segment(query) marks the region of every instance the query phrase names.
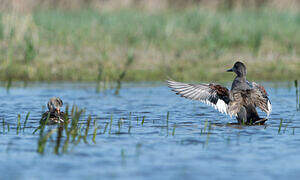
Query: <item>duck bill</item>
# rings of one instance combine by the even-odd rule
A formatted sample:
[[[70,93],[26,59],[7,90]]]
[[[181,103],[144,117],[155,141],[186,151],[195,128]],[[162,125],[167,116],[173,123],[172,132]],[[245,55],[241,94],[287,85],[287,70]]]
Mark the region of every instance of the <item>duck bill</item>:
[[[229,69],[225,72],[233,72],[233,71],[232,67],[231,69]]]

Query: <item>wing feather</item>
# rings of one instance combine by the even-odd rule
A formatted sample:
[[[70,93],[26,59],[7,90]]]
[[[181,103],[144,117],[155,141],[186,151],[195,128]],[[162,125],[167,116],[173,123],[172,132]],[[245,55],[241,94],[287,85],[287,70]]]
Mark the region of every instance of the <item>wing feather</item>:
[[[251,96],[253,99],[255,106],[258,107],[267,114],[267,116],[268,118],[272,110],[272,106],[270,101],[268,97],[268,95],[264,87],[263,86],[258,84],[254,82],[252,82],[253,90],[251,94]]]
[[[229,94],[229,93],[228,89],[222,86],[214,84],[191,84],[173,81],[172,80],[168,80],[167,82],[169,87],[175,92],[182,97],[189,98],[187,99],[197,100],[207,104],[214,107],[216,109],[222,113],[228,114]]]

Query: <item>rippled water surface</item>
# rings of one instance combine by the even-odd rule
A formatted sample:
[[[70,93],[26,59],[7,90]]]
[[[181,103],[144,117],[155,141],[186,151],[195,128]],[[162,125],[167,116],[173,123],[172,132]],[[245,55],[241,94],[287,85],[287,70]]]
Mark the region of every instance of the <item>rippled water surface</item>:
[[[120,91],[120,95],[114,95],[114,90],[109,90],[99,93],[95,92],[95,84],[60,84],[30,84],[26,87],[16,86],[7,91],[5,87],[0,88],[0,179],[55,179],[61,177],[69,179],[198,179],[206,178],[213,179],[298,179],[300,175],[300,113],[296,109],[296,93],[292,83],[263,83],[269,93],[273,108],[270,118],[265,126],[240,127],[236,126],[225,126],[229,122],[236,122],[236,120],[219,113],[212,108],[198,102],[184,99],[177,96],[163,84],[128,84]],[[37,153],[37,147],[39,135],[32,132],[39,126],[39,120],[48,99],[53,96],[59,96],[65,104],[74,105],[86,109],[85,116],[92,115],[92,122],[95,118],[99,127],[96,138],[96,144],[91,141],[94,128],[91,124],[87,143],[82,142],[70,144],[70,148],[67,153],[54,154],[54,145],[55,138],[50,138],[46,146],[44,155]],[[18,114],[21,114],[21,124],[23,123],[26,115],[30,110],[30,114],[26,129],[16,133]],[[110,121],[112,116],[111,132],[107,131],[103,134],[105,127]],[[2,122],[3,117],[5,121],[4,128]],[[281,118],[283,122],[279,131]],[[7,122],[11,128],[8,132]],[[169,118],[167,121],[167,112],[169,112]],[[122,120],[122,126],[117,124]]]

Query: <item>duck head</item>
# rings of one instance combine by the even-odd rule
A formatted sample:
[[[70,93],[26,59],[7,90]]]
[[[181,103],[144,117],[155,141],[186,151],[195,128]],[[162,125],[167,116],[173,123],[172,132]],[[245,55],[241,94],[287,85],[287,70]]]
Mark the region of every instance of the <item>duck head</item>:
[[[238,75],[236,76],[242,77],[246,76],[247,70],[246,71],[246,66],[241,62],[237,61],[231,69],[227,70],[227,72],[234,72]]]
[[[63,105],[63,103],[61,99],[57,97],[52,97],[47,104],[48,108],[51,113],[53,113],[57,112],[58,114],[60,113],[60,109]]]

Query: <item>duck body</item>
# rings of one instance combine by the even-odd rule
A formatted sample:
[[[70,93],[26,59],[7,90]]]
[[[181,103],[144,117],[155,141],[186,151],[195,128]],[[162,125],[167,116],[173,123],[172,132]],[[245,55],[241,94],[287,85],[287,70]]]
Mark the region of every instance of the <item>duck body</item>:
[[[52,97],[47,104],[48,110],[42,114],[42,119],[41,117],[40,123],[47,123],[47,125],[51,125],[64,123],[66,121],[65,117],[65,113],[61,111],[60,110],[60,109],[63,105],[63,103],[61,99],[57,97]]]
[[[232,106],[237,106],[236,113],[235,112],[238,123],[245,124],[252,124],[258,122],[265,122],[264,118],[260,118],[258,114],[256,109],[257,105],[256,105],[259,101],[263,100],[266,105],[270,106],[270,102],[266,92],[264,88],[254,82],[250,83],[246,78],[247,71],[246,70],[246,66],[240,62],[236,62],[233,67],[233,68],[228,70],[228,72],[235,72],[236,76],[232,84],[230,92],[230,97],[231,101],[229,104],[229,110],[233,110]],[[269,115],[268,111],[271,111],[271,107],[266,107],[265,106],[265,110]],[[259,98],[256,96],[260,96]]]
[[[236,118],[239,124],[251,124],[261,119],[258,114],[256,110],[255,103],[253,102],[251,94],[253,90],[249,88],[250,89],[232,89],[230,92],[230,98],[231,100],[229,104],[229,111],[233,111],[235,112],[231,114],[236,114]]]
[[[240,62],[236,62],[233,67],[234,68],[228,70],[228,72],[235,72],[237,75],[232,83],[231,89],[229,91],[227,88],[217,84],[212,83],[208,84],[200,83],[202,84],[190,84],[182,83],[174,81],[167,81],[170,88],[178,94],[183,97],[195,100],[198,100],[214,107],[221,112],[227,114],[231,116],[235,116],[239,124],[251,125],[256,124],[263,124],[268,119],[260,118],[256,110],[257,106],[269,115],[271,111],[271,104],[267,94],[263,86],[259,85],[254,82],[251,83],[246,80],[246,68],[244,64]]]
[[[41,123],[45,123],[47,121],[47,124],[48,125],[60,124],[65,122],[65,116],[64,112],[57,113],[57,112],[52,113],[49,111],[47,111],[43,113],[42,118],[40,122]],[[48,116],[49,112],[50,114],[48,121],[47,120],[48,117]]]
[[[241,103],[241,107],[239,107],[239,111],[237,112],[237,116],[236,118],[238,122],[238,123],[245,124],[251,124],[251,122],[255,122],[260,119],[257,113],[256,109],[251,100],[251,94],[250,96],[251,91],[251,87],[249,82],[247,81],[245,77],[243,77],[237,76],[234,80],[232,84],[230,95],[231,102],[231,106],[237,103]]]

